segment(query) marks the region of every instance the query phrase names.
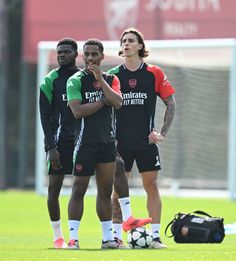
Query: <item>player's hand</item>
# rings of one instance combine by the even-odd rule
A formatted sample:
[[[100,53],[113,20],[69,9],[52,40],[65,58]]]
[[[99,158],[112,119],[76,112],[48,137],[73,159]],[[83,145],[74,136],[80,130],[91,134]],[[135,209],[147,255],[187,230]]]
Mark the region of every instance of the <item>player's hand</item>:
[[[56,170],[58,170],[62,168],[60,160],[60,156],[59,151],[55,148],[51,148],[48,152],[48,160],[49,160],[51,164],[53,169]]]
[[[97,81],[101,81],[103,79],[102,74],[102,72],[99,66],[95,64],[89,64],[87,67],[87,69],[93,73],[95,78],[96,78]]]
[[[149,134],[148,138],[149,140],[149,144],[156,144],[163,141],[165,138],[164,136],[154,130]]]

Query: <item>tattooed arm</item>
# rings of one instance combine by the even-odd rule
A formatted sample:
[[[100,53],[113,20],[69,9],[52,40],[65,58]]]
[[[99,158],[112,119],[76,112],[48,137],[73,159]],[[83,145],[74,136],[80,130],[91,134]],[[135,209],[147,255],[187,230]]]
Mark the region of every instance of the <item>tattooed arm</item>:
[[[169,129],[171,125],[172,121],[174,117],[175,111],[175,100],[173,95],[172,95],[163,100],[166,106],[166,110],[164,116],[164,120],[163,124],[161,128],[160,134],[165,137],[166,136]]]
[[[148,138],[149,138],[149,143],[157,143],[163,141],[171,125],[172,121],[174,117],[175,111],[175,100],[173,95],[170,96],[163,100],[166,106],[166,111],[165,109],[163,124],[159,133],[158,134],[155,130],[151,132]]]

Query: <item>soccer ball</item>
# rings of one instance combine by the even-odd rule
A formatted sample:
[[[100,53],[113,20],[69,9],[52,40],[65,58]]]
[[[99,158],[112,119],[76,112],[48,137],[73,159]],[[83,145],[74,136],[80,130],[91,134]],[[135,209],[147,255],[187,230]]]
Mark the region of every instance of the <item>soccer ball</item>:
[[[128,234],[127,242],[130,248],[135,248],[133,249],[142,248],[148,248],[152,241],[152,235],[150,231],[144,227],[138,227],[134,229],[129,231]]]

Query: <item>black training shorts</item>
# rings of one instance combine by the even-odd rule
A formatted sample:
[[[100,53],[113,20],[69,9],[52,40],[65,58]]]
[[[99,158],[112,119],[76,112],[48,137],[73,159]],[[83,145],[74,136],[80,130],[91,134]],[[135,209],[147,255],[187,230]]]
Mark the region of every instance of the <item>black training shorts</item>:
[[[152,171],[160,170],[161,169],[159,152],[158,149],[157,145],[153,144],[154,145],[150,145],[144,150],[120,150],[118,151],[120,155],[124,161],[125,165],[125,170],[126,172],[130,172],[133,166],[134,160],[136,161],[139,172]]]
[[[58,145],[58,147],[57,148],[60,154],[60,160],[62,167],[62,169],[56,170],[53,169],[49,161],[48,164],[48,173],[49,175],[53,175],[72,174],[73,166],[73,159],[74,145],[74,141],[69,142]]]
[[[74,176],[90,176],[94,175],[96,166],[96,164],[101,163],[107,163],[114,162],[116,158],[116,147],[114,142],[110,143],[97,143],[85,144],[81,144],[78,151],[76,152],[75,161],[73,172]]]

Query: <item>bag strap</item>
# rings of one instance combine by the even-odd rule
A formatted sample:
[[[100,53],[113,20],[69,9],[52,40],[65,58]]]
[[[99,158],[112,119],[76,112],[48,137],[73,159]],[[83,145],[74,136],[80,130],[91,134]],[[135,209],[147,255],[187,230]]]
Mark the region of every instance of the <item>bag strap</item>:
[[[179,218],[181,214],[182,213],[177,213],[179,214],[175,215],[175,217],[167,226],[165,230],[165,235],[169,238],[173,237],[177,234],[184,223],[186,218],[192,213],[190,213],[186,214],[183,218]],[[167,231],[171,224],[175,221],[178,220],[179,221],[178,228],[177,226],[174,234],[173,232],[171,236],[169,236],[167,235]]]
[[[203,215],[210,217],[212,217],[212,216],[205,212],[198,210],[191,212],[187,214],[182,218],[180,220],[180,218],[178,219],[181,213],[176,214],[173,220],[169,222],[170,223],[166,226],[165,233],[166,237],[170,238],[175,236],[177,234],[184,223],[186,218],[190,215],[194,213],[196,214]],[[173,222],[177,220],[177,219],[180,221],[177,223],[179,223],[177,228],[175,229],[175,233],[171,233],[173,234],[170,236],[167,235],[167,231],[169,227],[173,224]]]
[[[170,226],[176,219],[175,217],[174,219],[170,221],[168,225],[166,226],[165,233],[166,237],[170,238],[174,236],[173,234],[169,236],[167,235],[167,231]]]

